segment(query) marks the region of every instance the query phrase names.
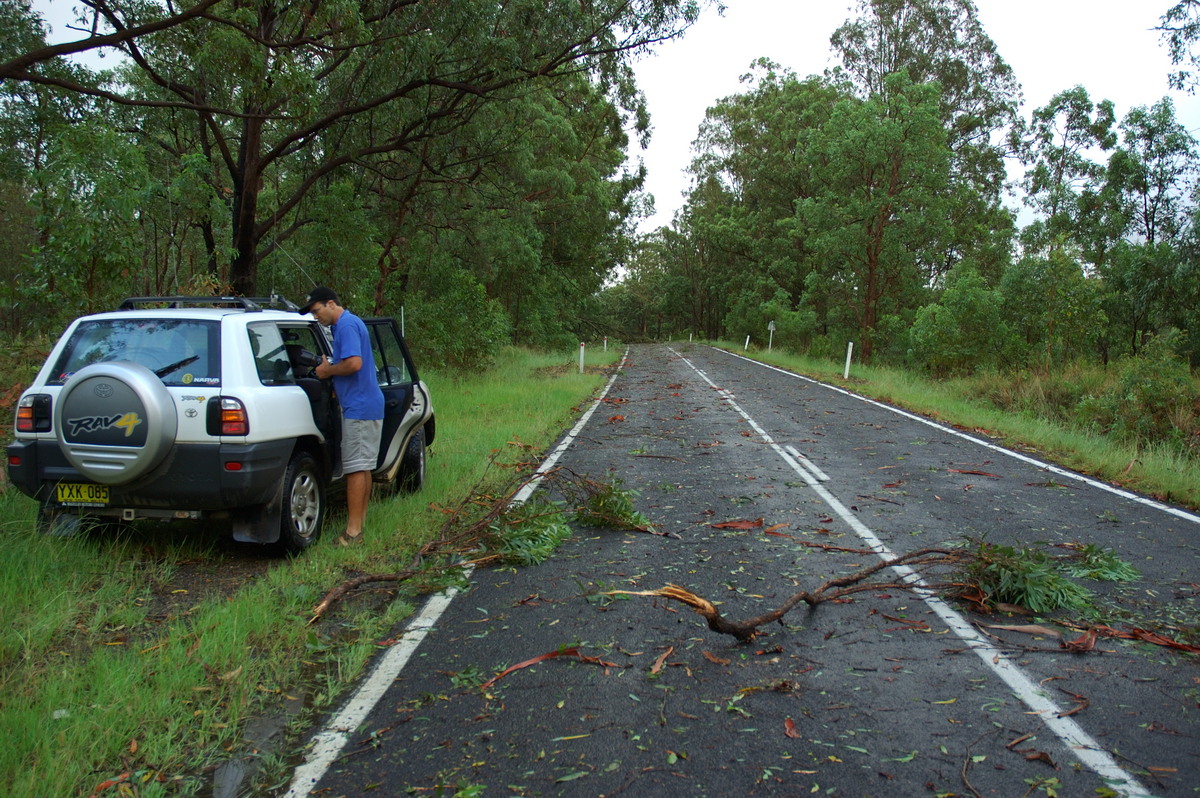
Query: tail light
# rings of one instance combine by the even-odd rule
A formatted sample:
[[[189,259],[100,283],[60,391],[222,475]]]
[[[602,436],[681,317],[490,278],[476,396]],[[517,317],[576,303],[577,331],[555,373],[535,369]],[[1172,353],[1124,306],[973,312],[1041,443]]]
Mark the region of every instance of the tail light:
[[[216,436],[245,436],[249,434],[249,419],[245,408],[240,400],[229,397],[216,397],[210,401],[207,417],[207,433]]]
[[[18,404],[16,415],[16,432],[23,433],[48,432],[51,428],[51,396],[43,394],[35,394],[22,397]]]

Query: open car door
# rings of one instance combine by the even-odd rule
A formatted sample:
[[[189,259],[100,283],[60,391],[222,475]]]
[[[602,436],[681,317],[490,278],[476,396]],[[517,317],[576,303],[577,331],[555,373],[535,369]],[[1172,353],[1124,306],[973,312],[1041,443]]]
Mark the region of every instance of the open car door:
[[[424,447],[433,441],[427,439],[423,428],[432,415],[432,409],[427,392],[417,375],[415,367],[395,319],[388,317],[364,319],[371,339],[376,376],[385,400],[385,409],[379,457],[374,474],[375,482],[393,483],[401,470],[410,471],[416,468],[417,448],[422,449],[419,453],[421,475],[401,474],[408,484],[423,478],[424,458]]]

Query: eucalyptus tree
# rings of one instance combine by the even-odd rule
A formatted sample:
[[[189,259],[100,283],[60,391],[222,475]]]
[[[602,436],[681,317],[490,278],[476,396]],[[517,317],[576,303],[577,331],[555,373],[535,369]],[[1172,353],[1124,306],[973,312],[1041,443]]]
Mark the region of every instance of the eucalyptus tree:
[[[1109,161],[1106,180],[1120,194],[1123,213],[1129,224],[1127,235],[1131,240],[1152,245],[1178,242],[1195,204],[1196,179],[1200,165],[1197,139],[1177,120],[1173,102],[1166,96],[1153,106],[1133,108],[1120,123],[1121,143]]]
[[[925,291],[952,230],[948,213],[951,155],[941,123],[937,85],[912,83],[904,71],[887,76],[886,91],[863,99],[850,97],[836,104],[827,123],[804,137],[801,145],[808,171],[815,177],[813,194],[797,202],[794,232],[814,254],[820,271],[809,276],[809,292],[852,312],[863,359],[870,359],[875,348],[875,332],[886,316],[910,314],[926,302]]]
[[[1023,119],[1011,130],[1010,141],[1025,167],[1022,183],[1025,204],[1036,212],[1038,218],[1023,231],[1022,240],[1027,252],[1044,253],[1064,248],[1078,250],[1084,243],[1079,233],[1084,226],[1083,212],[1088,208],[1081,200],[1086,194],[1098,191],[1104,177],[1105,167],[1095,159],[1098,154],[1112,149],[1117,139],[1113,127],[1115,116],[1113,104],[1108,99],[1093,103],[1086,89],[1078,86],[1055,94],[1048,104],[1035,110],[1027,123]]]
[[[377,163],[369,179],[374,215],[383,246],[376,256],[375,306],[416,292],[430,300],[439,272],[456,263],[506,315],[520,340],[548,344],[574,330],[578,306],[597,291],[623,256],[624,223],[632,193],[642,184],[640,174],[623,172],[627,139],[620,114],[596,84],[583,75],[569,75],[530,86],[511,101],[486,106],[452,138],[424,142],[418,157]]]
[[[690,167],[697,185],[720,186],[728,202],[717,202],[714,193],[693,208],[694,224],[720,225],[730,269],[762,275],[787,293],[792,300],[799,300],[803,293],[806,276],[813,266],[803,239],[790,234],[796,201],[813,194],[813,178],[800,147],[805,132],[820,127],[829,119],[830,110],[847,92],[819,77],[798,78],[796,74],[766,60],[758,60],[743,78],[747,91],[722,99],[707,111],[693,148],[698,152]]]
[[[1006,176],[1004,131],[1015,121],[1021,93],[1013,72],[979,22],[977,8],[971,0],[857,0],[856,14],[833,33],[831,42],[842,63],[839,70],[864,97],[887,93],[889,76],[905,71],[914,84],[935,84],[939,87],[938,112],[951,154],[950,180],[945,189],[955,200],[944,208],[955,232],[946,242],[934,271],[940,275],[965,258],[982,272],[995,277],[1007,262],[1013,221],[1000,202]]]
[[[96,307],[95,300],[107,301],[126,284],[122,270],[140,259],[142,237],[136,210],[142,190],[140,157],[129,140],[113,133],[111,109],[84,94],[61,89],[55,82],[94,87],[103,85],[106,76],[57,58],[40,63],[39,70],[47,82],[8,80],[0,81],[0,188],[4,195],[0,217],[0,263],[0,304],[4,306],[3,323],[13,333],[35,332],[62,321],[58,316]],[[24,0],[0,4],[0,62],[45,48],[45,30],[41,20]]]
[[[1179,301],[1189,293],[1182,261],[1186,252],[1185,236],[1196,211],[1198,162],[1197,141],[1176,118],[1173,104],[1168,97],[1152,106],[1132,109],[1120,123],[1121,144],[1114,149],[1106,170],[1104,191],[1116,221],[1109,226],[1118,232],[1110,254],[1098,266],[1111,296],[1107,304],[1110,320],[1123,325],[1130,352],[1137,353],[1143,341],[1166,326],[1188,324],[1176,311]]]
[[[1064,248],[1056,248],[1043,255],[1027,254],[1005,272],[998,287],[1004,323],[1023,345],[1013,350],[1023,352],[1030,364],[1038,364],[1037,352],[1041,352],[1040,364],[1046,372],[1094,352],[1099,339],[1105,335],[1108,323],[1102,307],[1101,282],[1085,276],[1077,259]]]
[[[88,0],[102,44],[119,49],[130,63],[124,87],[91,93],[113,101],[149,109],[173,108],[193,114],[198,151],[212,160],[212,190],[227,201],[230,281],[236,292],[254,293],[258,283],[258,264],[309,223],[309,193],[337,181],[348,170],[371,169],[382,160],[415,157],[426,141],[455,136],[488,102],[512,99],[524,84],[572,72],[589,73],[614,94],[633,99],[628,56],[684,32],[708,0],[575,0],[492,2],[488,0],[371,0],[290,2],[286,0],[201,0],[184,8],[151,0]],[[48,51],[44,48],[9,60],[0,76],[34,82],[47,81],[36,68]],[[59,80],[64,88],[82,89]]]

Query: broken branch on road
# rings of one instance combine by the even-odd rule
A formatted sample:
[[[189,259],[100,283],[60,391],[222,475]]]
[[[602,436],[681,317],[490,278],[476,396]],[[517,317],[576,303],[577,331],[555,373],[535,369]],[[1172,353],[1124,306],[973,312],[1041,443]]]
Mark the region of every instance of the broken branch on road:
[[[802,602],[812,607],[823,602],[836,600],[860,592],[879,589],[914,590],[915,586],[904,583],[890,583],[866,582],[870,577],[887,568],[900,565],[917,568],[962,563],[965,552],[936,548],[926,548],[898,556],[860,569],[850,574],[828,580],[813,591],[800,591],[792,595],[777,608],[761,615],[741,621],[732,621],[724,617],[713,603],[678,585],[669,584],[659,589],[644,591],[608,591],[603,595],[626,595],[659,597],[678,601],[690,607],[704,618],[709,628],[718,633],[730,635],[742,642],[752,641],[761,626],[780,620]]]

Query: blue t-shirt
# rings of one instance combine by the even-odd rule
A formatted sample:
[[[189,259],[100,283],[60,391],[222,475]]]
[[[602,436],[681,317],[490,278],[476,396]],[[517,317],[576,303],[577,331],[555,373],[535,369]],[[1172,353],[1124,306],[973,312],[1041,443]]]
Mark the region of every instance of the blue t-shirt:
[[[333,337],[333,355],[335,363],[355,355],[361,358],[362,367],[352,375],[333,377],[334,384],[343,413],[343,418],[367,420],[384,419],[384,396],[378,384],[374,366],[374,359],[366,326],[361,319],[349,311],[344,310],[339,319],[330,327]]]

